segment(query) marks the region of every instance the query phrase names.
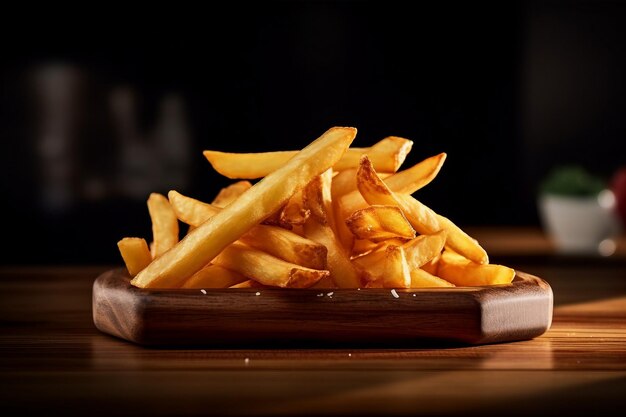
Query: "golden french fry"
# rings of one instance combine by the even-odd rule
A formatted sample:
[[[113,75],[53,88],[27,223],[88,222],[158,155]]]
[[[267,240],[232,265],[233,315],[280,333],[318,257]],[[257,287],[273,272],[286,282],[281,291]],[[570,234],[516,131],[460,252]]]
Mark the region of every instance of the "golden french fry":
[[[437,276],[438,276],[438,267],[441,256],[441,254],[439,254],[432,259],[428,262],[422,265],[420,269],[421,269],[427,272],[432,275]]]
[[[171,249],[155,260],[132,280],[133,285],[143,288],[150,287],[175,287],[213,260],[221,251],[271,214],[288,201],[291,196],[303,188],[315,177],[334,165],[342,156],[356,135],[356,129],[336,127],[328,130],[320,137],[295,155],[285,164],[269,174],[221,211],[195,229]]]
[[[438,276],[458,286],[476,286],[487,285],[508,284],[514,279],[515,273],[514,269],[505,266],[493,264],[479,264],[472,261],[459,254],[449,250],[444,250],[439,261],[437,270]]]
[[[455,224],[447,218],[436,213],[429,208],[418,201],[410,195],[396,194],[396,198],[402,204],[402,208],[410,221],[412,219],[411,214],[417,212],[427,213],[431,216],[434,215],[439,228],[446,232],[446,241],[445,245],[469,259],[480,264],[488,264],[489,261],[487,253],[476,240],[471,237]],[[435,228],[431,226],[427,227],[431,229]],[[416,226],[411,222],[412,225]]]
[[[432,235],[422,235],[407,242],[403,245],[409,266],[411,270],[421,267],[439,255],[440,255],[444,247],[446,240],[446,232],[442,230]]]
[[[416,268],[410,271],[411,281],[411,288],[439,287],[455,287],[455,285],[420,268]]]
[[[242,242],[289,262],[315,269],[325,269],[327,252],[326,247],[309,239],[303,237],[289,230],[279,227],[261,224],[254,227],[240,238]],[[198,226],[222,210],[211,205],[183,195],[175,191],[170,191],[168,195],[173,208],[180,221]]]
[[[374,205],[387,205],[399,207],[415,230],[421,234],[432,234],[440,230],[438,222],[435,213],[414,199],[415,204],[408,204],[396,194],[392,192],[378,176],[367,156],[361,157],[361,164],[357,172],[357,184],[359,191],[367,203]]]
[[[133,277],[147,266],[152,260],[152,256],[145,239],[136,237],[126,237],[117,242],[118,248],[127,268],[129,275]]]
[[[357,168],[351,168],[339,172],[333,177],[331,189],[331,199],[333,203],[338,202],[341,197],[352,192],[356,190],[356,176]]]
[[[248,189],[253,185],[248,181],[244,180],[243,181],[239,181],[225,187],[220,190],[217,195],[212,202],[214,206],[222,208],[226,206],[241,195]]]
[[[410,288],[411,284],[411,276],[409,267],[406,259],[405,252],[402,246],[390,245],[385,252],[385,273],[383,277],[383,287],[388,288]]]
[[[279,224],[282,225],[287,224],[293,226],[303,225],[310,214],[310,211],[304,207],[302,191],[299,191],[294,194],[285,205],[280,212],[279,219]]]
[[[370,204],[378,204],[395,205],[401,208],[406,217],[419,234],[432,234],[442,229],[447,232],[446,245],[470,259],[478,263],[488,263],[488,257],[486,251],[473,239],[447,218],[439,215],[410,195],[393,193],[377,175],[371,164],[365,156],[357,173],[357,185],[364,199]]]
[[[353,259],[352,262],[360,267],[363,272],[362,276],[366,288],[383,288],[383,282],[386,272],[385,268],[386,250],[374,250],[366,254]]]
[[[225,268],[219,265],[210,264],[197,272],[182,284],[182,288],[195,288],[199,289],[208,288],[228,288],[236,284],[241,283],[249,279],[239,273]]]
[[[327,247],[310,239],[301,236],[291,231],[279,227],[266,225],[257,225],[241,237],[240,241],[248,245],[271,254],[288,262],[314,269],[327,269]]]
[[[401,171],[389,176],[384,179],[385,184],[394,192],[404,194],[412,194],[430,183],[436,177],[445,161],[447,153],[440,153],[440,154],[430,157],[416,164],[410,168]]]
[[[214,263],[237,272],[262,284],[286,288],[306,288],[311,286],[324,277],[329,275],[329,271],[325,270],[317,270],[290,263],[259,250],[240,243],[233,243],[225,248],[215,259]]]
[[[304,226],[304,234],[307,238],[319,243],[326,247],[328,251],[327,258],[327,263],[331,279],[337,287],[344,288],[357,288],[361,286],[361,272],[350,262],[349,253],[345,251],[337,240],[333,227],[334,225],[331,201],[330,202],[331,195],[330,190],[332,179],[332,171],[330,170],[321,175],[307,186],[308,190],[306,192],[308,204],[318,206],[314,211],[318,213],[314,216],[310,216]]]
[[[169,201],[178,219],[184,223],[191,225],[189,226],[197,227],[216,214],[221,211],[221,208],[212,205],[187,196],[185,196],[176,191],[172,190],[168,193]]]
[[[153,258],[157,258],[174,246],[178,242],[179,236],[179,232],[178,219],[167,198],[161,194],[157,193],[151,193],[148,199],[147,204],[152,224],[153,240]]]
[[[413,239],[417,234],[402,212],[397,206],[372,205],[364,209],[358,210],[345,220],[348,227],[357,239],[367,239],[376,242],[388,239],[395,238]]]
[[[377,173],[391,191],[398,193],[411,194],[423,187],[433,180],[438,173],[446,158],[446,154],[442,153],[428,158],[405,170],[390,175],[385,177],[381,173]],[[333,184],[336,190],[333,190],[333,203],[335,208],[336,216],[342,218],[348,217],[355,211],[366,207],[367,203],[356,188],[356,177],[351,177],[351,173],[356,171],[349,170],[339,174],[335,179],[337,185]],[[338,224],[338,232],[340,240],[345,247],[351,247],[353,237],[346,226]]]
[[[252,153],[231,153],[207,150],[202,153],[217,172],[231,179],[252,179],[264,177],[285,165],[292,157],[296,155],[298,151],[287,151]],[[397,137],[389,137],[382,140],[370,148],[349,148],[342,157],[333,167],[336,171],[357,167],[360,156],[364,154],[368,154],[379,172],[395,172],[402,163],[414,143],[410,140]]]
[[[361,256],[369,253],[377,247],[377,243],[364,239],[355,239],[354,242],[351,255],[351,258]]]
[[[360,157],[364,154],[368,156],[378,171],[383,172],[396,172],[401,165],[412,148],[413,142],[407,139],[395,136],[389,136],[379,141],[369,148],[361,149],[360,152],[356,149],[352,152],[348,151],[344,156],[333,168],[335,172],[358,167]]]

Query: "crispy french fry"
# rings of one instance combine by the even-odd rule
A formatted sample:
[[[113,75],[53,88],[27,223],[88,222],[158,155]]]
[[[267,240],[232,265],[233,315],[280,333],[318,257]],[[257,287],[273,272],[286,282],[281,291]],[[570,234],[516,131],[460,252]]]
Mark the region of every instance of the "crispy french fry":
[[[388,288],[410,288],[411,284],[411,276],[409,267],[406,259],[405,252],[402,246],[390,245],[385,252],[385,273],[383,277],[383,287]]]
[[[328,270],[316,270],[287,262],[259,250],[240,243],[233,243],[225,248],[215,259],[214,263],[237,272],[262,284],[285,288],[306,288],[312,286],[324,277],[329,275]]]
[[[310,210],[304,208],[302,191],[295,193],[284,206],[280,212],[279,219],[279,224],[282,225],[287,224],[292,226],[299,226],[303,225],[310,214]]]
[[[412,239],[417,234],[402,212],[397,206],[391,206],[373,205],[364,209],[358,210],[345,220],[348,227],[357,239],[367,239],[376,242],[392,238],[397,238]]]
[[[216,214],[221,211],[221,208],[212,205],[187,196],[185,196],[176,191],[172,190],[168,194],[169,201],[178,219],[187,224],[194,227],[197,227]]]
[[[444,247],[446,240],[446,232],[442,230],[432,235],[422,235],[405,243],[403,247],[405,251],[408,263],[411,270],[421,267],[439,255],[440,255]]]
[[[248,245],[266,252],[291,263],[314,269],[327,269],[327,248],[323,245],[312,240],[301,236],[291,231],[279,227],[266,225],[257,225],[241,237],[240,241]]]
[[[386,250],[375,250],[353,259],[352,262],[360,267],[363,272],[363,280],[366,288],[383,288],[383,282],[386,271],[385,272],[386,264],[385,266]]]
[[[479,264],[489,264],[488,254],[480,244],[466,233],[459,227],[447,218],[436,213],[418,201],[410,195],[396,194],[398,201],[402,203],[408,218],[411,219],[411,213],[416,212],[423,211],[435,216],[439,227],[446,232],[446,245],[467,258]]]
[[[325,246],[328,250],[327,263],[330,277],[336,286],[342,288],[357,288],[361,286],[361,272],[350,262],[349,253],[345,251],[336,238],[333,228],[334,223],[330,199],[331,195],[330,190],[332,178],[332,171],[330,170],[320,175],[317,179],[310,182],[305,192],[307,204],[317,207],[311,210],[317,214],[309,217],[304,226],[304,233],[306,237]]]
[[[255,153],[230,153],[206,150],[203,154],[216,171],[225,176],[232,179],[252,179],[264,177],[286,164],[292,157],[296,155],[297,151],[286,151]],[[382,140],[370,148],[349,148],[343,156],[333,167],[337,171],[357,167],[360,156],[367,153],[379,172],[395,172],[402,163],[412,146],[413,142],[407,139],[392,136]]]
[[[396,205],[400,207],[412,226],[421,234],[432,234],[442,229],[447,232],[446,244],[468,258],[478,263],[488,263],[488,257],[486,251],[473,239],[447,218],[439,215],[410,195],[393,193],[377,175],[371,164],[365,156],[357,173],[357,185],[364,199],[370,204],[379,204]]]
[[[221,211],[195,229],[177,244],[151,263],[133,279],[132,284],[141,288],[152,287],[175,287],[213,260],[221,251],[271,214],[288,201],[290,197],[308,184],[312,179],[334,165],[342,156],[356,135],[356,129],[336,127],[330,129],[320,137],[294,156],[285,164],[269,174]]]
[[[161,194],[157,193],[151,193],[148,199],[147,204],[152,224],[153,240],[153,258],[157,258],[174,246],[178,242],[179,236],[179,232],[178,219],[167,198]]]
[[[361,158],[361,164],[357,172],[357,184],[359,191],[367,203],[374,205],[387,205],[399,207],[415,230],[421,234],[431,234],[441,230],[434,212],[415,200],[415,204],[409,205],[398,195],[392,192],[378,176],[367,156]]]
[[[411,194],[428,184],[435,178],[444,162],[446,158],[446,154],[442,153],[428,158],[405,170],[390,175],[385,177],[380,173],[378,173],[390,190],[397,193],[406,194]],[[345,218],[351,215],[355,211],[366,207],[367,203],[356,188],[356,176],[351,178],[350,174],[357,171],[348,170],[341,173],[335,178],[337,185],[333,184],[337,191],[333,190],[333,202],[337,218]],[[342,243],[345,247],[351,247],[353,237],[346,226],[339,224],[337,228],[340,239]]]
[[[129,275],[133,277],[147,266],[152,261],[152,257],[146,241],[142,238],[134,237],[127,237],[120,240],[117,244],[118,248],[127,268]]]
[[[199,289],[208,288],[228,288],[236,284],[246,281],[248,278],[234,271],[225,268],[219,265],[210,264],[197,272],[182,284],[182,288],[195,288]]]
[[[410,168],[400,171],[384,179],[385,184],[394,192],[404,194],[412,194],[430,183],[436,177],[445,161],[447,153],[440,153],[440,154],[430,157],[416,164]]]
[[[226,206],[242,194],[253,185],[248,181],[242,180],[229,185],[223,188],[219,191],[217,195],[212,202],[214,206],[222,208]]]
[[[351,258],[361,256],[367,254],[373,250],[377,247],[377,243],[364,239],[355,239],[354,244],[352,249]]]
[[[441,254],[439,254],[432,259],[428,262],[422,265],[420,269],[421,269],[427,272],[432,275],[437,276],[438,276],[438,267],[441,256]]]
[[[273,255],[289,262],[315,269],[325,269],[327,252],[326,247],[322,245],[283,228],[267,225],[257,225],[239,239],[244,243]],[[168,195],[173,208],[180,221],[198,226],[222,210],[211,205],[183,195],[175,191],[170,191]]]
[[[455,287],[455,285],[420,268],[412,269],[410,273],[411,279],[411,288],[438,287]]]
[[[458,286],[474,286],[489,285],[508,284],[514,279],[515,273],[514,269],[505,266],[493,264],[477,264],[459,254],[449,250],[444,250],[439,261],[437,272],[439,277]]]

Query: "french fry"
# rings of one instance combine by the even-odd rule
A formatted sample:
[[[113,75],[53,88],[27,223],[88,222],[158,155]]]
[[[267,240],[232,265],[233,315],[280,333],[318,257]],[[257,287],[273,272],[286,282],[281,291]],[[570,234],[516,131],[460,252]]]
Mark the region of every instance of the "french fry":
[[[430,157],[422,161],[407,169],[398,172],[385,178],[384,182],[393,192],[404,194],[412,194],[427,185],[437,176],[447,157],[447,153],[440,153],[440,154]]]
[[[369,253],[377,247],[377,243],[364,239],[355,239],[354,242],[351,255],[351,258],[361,256]]]
[[[386,256],[386,250],[374,250],[366,254],[355,258],[354,258],[352,262],[360,267],[363,272],[362,276],[366,288],[382,288],[384,277],[386,273],[386,266],[385,262]]]
[[[421,234],[431,234],[440,230],[437,218],[434,212],[415,200],[415,204],[407,204],[400,196],[392,192],[378,176],[367,156],[361,157],[361,164],[357,172],[357,185],[359,191],[367,203],[373,205],[386,205],[399,207],[415,230]]]
[[[152,224],[153,242],[153,258],[157,258],[174,246],[178,242],[179,236],[179,231],[178,220],[167,198],[161,194],[157,193],[151,193],[148,199],[147,204]]]
[[[378,173],[390,190],[397,193],[406,194],[411,194],[428,184],[435,178],[444,162],[446,158],[446,153],[441,153],[432,157],[428,158],[405,170],[383,177],[383,174]],[[356,188],[356,176],[351,178],[352,171],[356,174],[356,170],[348,170],[339,174],[335,179],[337,185],[333,184],[336,188],[333,192],[333,202],[337,218],[345,218],[351,215],[355,211],[366,207],[367,203]],[[353,243],[353,237],[348,228],[342,224],[338,224],[337,230],[340,240],[345,247],[351,247]],[[338,219],[337,223],[341,223]]]
[[[304,192],[306,204],[314,214],[308,218],[304,226],[304,233],[307,238],[319,243],[326,247],[328,251],[327,258],[328,269],[334,285],[340,288],[357,288],[361,286],[361,272],[350,262],[349,253],[338,243],[333,227],[334,221],[330,199],[331,193],[332,172],[330,169],[308,184]]]
[[[480,244],[466,233],[459,227],[447,218],[436,213],[429,208],[418,201],[410,195],[396,194],[396,197],[404,209],[408,219],[411,219],[411,214],[417,212],[424,212],[435,216],[437,223],[441,229],[446,231],[446,245],[467,258],[479,264],[489,264],[488,254]]]
[[[217,172],[231,179],[251,179],[262,178],[279,169],[298,153],[295,151],[285,151],[254,153],[231,153],[207,150],[202,153]],[[396,137],[389,137],[382,140],[370,148],[349,148],[342,157],[333,167],[337,171],[357,167],[361,155],[368,154],[379,172],[395,172],[402,163],[412,146],[413,142],[407,139]]]
[[[225,268],[219,265],[210,264],[197,272],[182,284],[182,288],[194,288],[198,289],[211,288],[227,288],[245,281],[249,279],[239,273]]]
[[[315,269],[326,269],[327,247],[303,237],[291,231],[279,227],[261,224],[254,227],[240,238],[242,242],[289,262]],[[168,195],[172,206],[179,219],[183,222],[198,226],[222,210],[211,205],[183,195],[175,191],[170,191]]]
[[[285,164],[254,185],[238,198],[210,219],[199,226],[168,251],[152,262],[132,280],[132,284],[141,288],[154,287],[175,287],[209,263],[228,246],[287,202],[291,196],[308,184],[312,179],[337,163],[356,136],[356,129],[336,127],[330,129],[320,137],[294,156]]]
[[[385,273],[383,277],[383,287],[388,288],[410,288],[412,280],[409,266],[406,259],[405,252],[402,246],[389,245],[385,252]]]
[[[286,224],[293,226],[299,226],[303,225],[310,214],[310,212],[305,206],[304,208],[302,190],[293,195],[280,211],[279,222],[280,226]]]
[[[299,265],[314,269],[327,269],[327,247],[312,240],[301,236],[291,231],[274,226],[264,225],[257,225],[241,237],[240,241],[246,244],[289,262]]]
[[[446,240],[446,232],[442,230],[432,235],[422,235],[405,243],[403,246],[409,266],[411,270],[420,268],[439,255],[440,255],[444,247]]]
[[[416,268],[411,270],[410,274],[411,278],[411,288],[419,288],[442,287],[455,287],[455,285],[451,283],[420,268]]]
[[[169,201],[178,219],[184,223],[194,227],[198,227],[203,223],[221,211],[221,208],[212,205],[187,196],[185,196],[176,191],[172,190],[168,194]]]
[[[452,222],[448,219],[437,214],[429,208],[411,196],[403,194],[393,193],[377,175],[371,164],[365,156],[357,173],[357,185],[364,199],[370,204],[381,204],[396,205],[401,208],[403,212],[415,230],[421,234],[432,234],[442,229],[447,232],[446,245],[477,263],[488,264],[488,257],[486,252],[478,243]]]
[[[229,185],[223,188],[219,191],[217,195],[211,203],[212,204],[217,207],[223,208],[229,204],[234,200],[244,193],[247,189],[251,188],[252,184],[248,181],[242,180]]]
[[[429,261],[423,265],[419,268],[427,272],[432,275],[438,276],[438,267],[441,256],[441,254],[439,254]]]
[[[316,270],[287,262],[254,248],[238,243],[233,243],[226,247],[215,259],[214,263],[237,272],[262,284],[267,285],[285,288],[306,288],[312,286],[324,277],[329,275],[329,271],[325,270]]]
[[[152,257],[146,241],[142,238],[134,237],[126,237],[117,242],[118,248],[127,268],[129,275],[133,277],[147,266],[152,261]]]
[[[417,234],[402,212],[397,206],[391,206],[373,205],[364,209],[358,210],[345,220],[347,226],[357,239],[367,239],[376,242],[392,238],[397,238],[412,239]]]
[[[448,250],[444,250],[439,261],[437,272],[439,277],[458,286],[478,286],[489,285],[508,284],[514,279],[515,273],[514,269],[505,266],[494,264],[477,264],[457,253]]]

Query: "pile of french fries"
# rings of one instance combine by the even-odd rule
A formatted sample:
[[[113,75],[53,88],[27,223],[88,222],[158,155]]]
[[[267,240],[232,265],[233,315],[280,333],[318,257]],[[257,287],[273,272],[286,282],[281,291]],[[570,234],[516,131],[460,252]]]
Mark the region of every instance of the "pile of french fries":
[[[150,194],[147,202],[153,234],[150,246],[144,238],[126,237],[117,243],[133,285],[142,288],[354,288],[415,288],[495,285],[511,283],[515,275],[515,270],[502,265],[489,264],[487,253],[479,244],[451,221],[420,202],[412,195],[436,178],[446,158],[444,153],[430,157],[409,168],[398,171],[414,144],[410,140],[393,136],[387,137],[367,148],[349,147],[358,133],[354,127],[334,127],[300,151],[292,151],[242,154],[207,151],[203,154],[217,172],[235,181],[208,203],[171,191],[167,197],[157,193]],[[189,225],[185,236],[179,240],[181,223]]]

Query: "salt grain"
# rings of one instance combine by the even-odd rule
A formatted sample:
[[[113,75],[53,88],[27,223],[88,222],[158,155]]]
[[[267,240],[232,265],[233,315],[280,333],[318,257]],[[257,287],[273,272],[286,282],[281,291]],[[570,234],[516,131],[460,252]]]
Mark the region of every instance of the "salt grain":
[[[334,292],[331,292],[327,293],[327,296],[331,298],[333,297],[331,296],[335,293]]]
[[[254,295],[259,296],[262,294],[260,292],[255,292],[257,293]]]
[[[317,294],[318,297],[322,297],[325,295],[322,293]]]
[[[347,355],[350,357],[353,355],[350,353]]]
[[[245,358],[244,361],[245,365],[248,365],[250,360],[248,359],[250,358]]]
[[[392,289],[391,292],[391,294],[394,296],[392,297],[399,298],[399,296],[395,289]]]
[[[416,294],[414,292],[413,297],[416,297]]]
[[[206,295],[207,293],[205,289],[201,289],[200,291],[204,294]]]

